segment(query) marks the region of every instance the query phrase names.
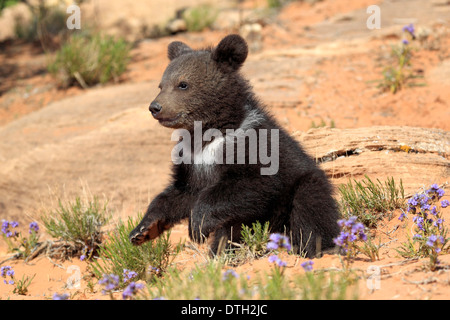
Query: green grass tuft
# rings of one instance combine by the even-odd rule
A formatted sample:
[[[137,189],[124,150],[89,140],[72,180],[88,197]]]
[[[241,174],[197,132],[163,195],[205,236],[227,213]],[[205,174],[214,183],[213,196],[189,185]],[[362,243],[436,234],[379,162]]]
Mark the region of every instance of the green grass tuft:
[[[190,272],[173,269],[167,273],[167,277],[159,278],[152,284],[147,286],[147,292],[142,294],[141,299],[166,299],[171,300],[175,299],[186,300],[247,300],[251,299],[274,300],[288,300],[309,299],[314,300],[337,299],[345,299],[356,298],[350,296],[349,288],[355,285],[357,280],[353,273],[343,272],[308,272],[304,274],[299,274],[288,278],[276,268],[267,273],[259,274],[252,278],[238,273],[231,269],[226,270],[223,264],[215,260],[211,260],[205,264],[196,266]]]
[[[75,34],[66,42],[56,54],[55,58],[48,66],[49,71],[59,82],[61,86],[66,87],[70,86],[76,83],[85,88],[97,84],[103,84],[112,80],[117,81],[119,76],[125,71],[129,60],[130,45],[122,39],[115,40],[112,37],[102,36],[98,34],[92,36],[80,34]]]
[[[106,203],[102,206],[96,197],[89,201],[82,201],[78,196],[74,202],[69,202],[65,204],[59,199],[59,208],[53,211],[44,214],[41,218],[48,234],[55,238],[71,243],[75,249],[75,253],[81,253],[86,247],[95,252],[102,240],[102,233],[101,228],[109,221],[109,216]]]
[[[100,246],[99,253],[99,257],[92,264],[92,270],[95,276],[100,278],[105,274],[114,274],[118,275],[123,283],[122,278],[124,268],[135,272],[139,275],[133,280],[145,280],[149,281],[165,272],[176,255],[181,249],[181,245],[174,246],[169,242],[170,232],[166,232],[159,237],[140,246],[134,246],[129,240],[128,235],[138,223],[129,217],[127,222],[120,221],[114,231],[110,232],[107,241]]]
[[[370,228],[376,226],[379,220],[391,214],[393,210],[405,207],[405,196],[401,179],[398,187],[392,177],[383,183],[378,179],[375,183],[366,175],[364,180],[358,182],[354,179],[354,184],[350,179],[347,184],[339,186],[339,191],[341,195],[341,206],[344,217],[357,216],[359,221]]]
[[[195,7],[191,8],[185,11],[183,15],[183,18],[186,23],[187,30],[193,32],[198,32],[210,27],[213,24],[217,17],[218,13],[217,9],[214,8],[209,5],[202,5]]]

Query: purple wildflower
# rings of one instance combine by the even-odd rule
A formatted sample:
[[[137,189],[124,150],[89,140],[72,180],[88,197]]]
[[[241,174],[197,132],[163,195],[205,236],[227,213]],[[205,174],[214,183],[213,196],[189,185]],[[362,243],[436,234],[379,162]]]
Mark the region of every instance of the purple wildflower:
[[[437,199],[440,199],[445,193],[444,189],[440,188],[439,187],[436,183],[430,186],[430,189],[426,190],[425,193],[428,194],[434,199],[437,197]]]
[[[430,190],[435,190],[439,189],[439,186],[435,183],[430,186]]]
[[[442,200],[441,203],[441,207],[444,208],[448,207],[450,204],[449,200]]]
[[[281,260],[282,259],[278,259],[276,262],[276,264],[280,267],[286,267],[287,265],[287,263],[286,262]]]
[[[123,269],[123,281],[126,282],[138,276],[137,272],[126,269]]]
[[[277,250],[278,248],[278,244],[274,242],[273,243],[272,241],[267,244],[267,249],[272,250]]]
[[[37,222],[31,222],[29,226],[29,233],[31,234],[33,231],[37,233],[39,231],[39,227]]]
[[[4,235],[8,238],[13,237],[15,237],[19,234],[15,231],[11,231],[9,227],[14,228],[18,227],[18,222],[14,221],[9,222],[5,220],[3,220],[1,230]]]
[[[101,280],[99,282],[100,285],[104,285],[104,289],[102,291],[103,294],[115,290],[119,285],[119,278],[118,276],[113,274],[108,274],[110,275],[105,274]]]
[[[420,216],[416,216],[413,218],[413,222],[415,222],[417,227],[420,229],[418,230],[425,231],[424,227],[423,223],[424,225],[424,218]]]
[[[222,277],[222,281],[226,281],[233,278],[237,278],[239,277],[237,273],[234,270],[230,269],[228,270],[227,270],[223,273]]]
[[[440,230],[442,229],[442,225],[445,220],[441,218],[437,219],[437,220],[433,222],[433,226],[436,227],[438,227],[439,231]]]
[[[269,263],[274,263],[278,265],[280,267],[286,267],[287,265],[287,263],[283,261],[276,255],[271,255],[268,259]]]
[[[144,288],[144,284],[140,283],[131,282],[124,290],[122,296],[125,301],[128,298],[132,298],[140,289]]]
[[[11,266],[4,266],[0,268],[0,276],[4,278],[4,283],[13,285],[15,283],[14,281],[14,277],[15,273]],[[10,277],[10,279],[9,281],[5,278]]]
[[[428,237],[426,244],[426,245],[430,247],[437,253],[441,252],[441,248],[439,248],[439,244],[443,244],[444,243],[444,239],[443,236],[438,236],[433,234]]]
[[[270,240],[267,246],[268,249],[271,250],[283,249],[283,248],[289,251],[291,250],[291,246],[288,237],[280,234],[278,233],[274,233],[270,235],[269,240]]]
[[[411,24],[404,26],[402,30],[405,32],[408,32],[414,39],[415,37],[415,33],[414,35],[415,30],[414,26],[411,22]]]
[[[352,216],[346,220],[344,219],[338,220],[338,224],[342,229],[338,237],[334,238],[333,240],[336,245],[341,247],[346,253],[350,245],[350,244],[358,240],[367,241],[367,236],[364,232],[364,224],[357,222],[357,216]]]
[[[431,214],[435,216],[438,214],[438,211],[436,206],[433,206],[430,211]]]
[[[408,205],[411,206],[416,206],[418,203],[418,196],[417,194],[415,195],[407,201]]]
[[[69,294],[66,293],[62,294],[55,293],[52,298],[52,300],[68,300],[69,298]]]
[[[309,261],[303,262],[301,265],[306,272],[312,271],[313,269],[313,267],[314,261],[310,260]]]

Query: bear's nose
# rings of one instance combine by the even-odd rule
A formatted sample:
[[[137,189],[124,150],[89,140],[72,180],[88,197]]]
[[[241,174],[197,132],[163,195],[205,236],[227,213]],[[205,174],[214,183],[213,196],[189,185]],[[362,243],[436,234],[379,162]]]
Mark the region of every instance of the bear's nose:
[[[149,107],[149,111],[151,112],[153,116],[155,116],[161,111],[162,107],[158,102],[153,101],[150,105]]]

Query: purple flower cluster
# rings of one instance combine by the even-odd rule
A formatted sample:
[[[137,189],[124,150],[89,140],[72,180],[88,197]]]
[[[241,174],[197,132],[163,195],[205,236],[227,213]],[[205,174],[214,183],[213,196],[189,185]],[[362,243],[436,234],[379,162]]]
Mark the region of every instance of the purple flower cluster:
[[[307,272],[309,272],[313,270],[313,266],[314,262],[312,260],[308,260],[310,261],[303,262],[301,265],[303,269]]]
[[[346,220],[344,219],[339,220],[338,223],[341,228],[341,231],[338,237],[333,240],[335,244],[343,249],[346,254],[350,247],[354,242],[359,240],[366,241],[367,237],[363,230],[365,229],[363,224],[357,221],[357,216],[353,216]]]
[[[98,282],[100,285],[104,285],[104,289],[102,291],[103,294],[105,294],[114,290],[118,288],[119,284],[119,276],[112,274],[108,274],[110,275],[105,274],[102,279]]]
[[[287,263],[286,262],[281,260],[277,255],[270,255],[268,259],[269,263],[274,263],[279,267],[286,267],[287,265]]]
[[[122,294],[123,300],[125,300],[129,298],[131,299],[138,291],[145,287],[145,285],[141,283],[131,282],[124,290]]]
[[[445,191],[436,184],[432,184],[424,193],[417,193],[407,201],[407,212],[415,215],[412,222],[416,223],[418,230],[423,231],[428,226],[438,227],[440,230],[445,219],[440,218],[440,212],[435,203],[439,201],[445,194]],[[445,208],[450,205],[448,200],[442,200],[440,203],[441,208]],[[404,212],[400,215],[399,220],[402,221],[407,217]]]
[[[52,300],[68,300],[69,298],[69,294],[65,293],[62,294],[56,293],[55,292],[52,298]]]
[[[432,184],[429,189],[426,190],[422,193],[417,193],[407,201],[407,212],[414,215],[413,219],[412,219],[415,224],[415,233],[413,239],[421,244],[420,248],[427,248],[431,251],[425,254],[429,255],[432,260],[432,265],[434,265],[438,262],[437,257],[446,243],[444,236],[446,233],[444,226],[444,220],[441,216],[441,212],[436,204],[440,204],[440,208],[445,208],[450,205],[448,200],[440,200],[445,195],[445,191],[436,184]],[[402,222],[407,216],[404,212],[399,218]]]
[[[404,26],[402,30],[405,33],[410,40],[405,39],[407,38],[402,39],[403,48],[404,48],[410,44],[410,41],[411,40],[414,40],[416,37],[414,33],[415,31],[414,25],[413,24],[409,24],[409,25]]]
[[[137,272],[126,269],[124,269],[123,272],[123,282],[127,282],[132,279],[138,276]]]
[[[105,274],[102,279],[98,283],[104,286],[104,288],[102,291],[103,294],[109,293],[111,295],[111,299],[113,299],[112,294],[113,291],[119,288],[119,276],[112,274],[108,274],[110,275]],[[141,283],[137,283],[133,281],[128,284],[128,286],[123,290],[122,296],[124,300],[130,299],[140,290],[146,286]],[[123,269],[123,282],[127,282],[134,278],[138,276],[137,272],[126,269]]]
[[[36,234],[39,230],[39,227],[37,222],[31,222],[29,225],[29,233],[31,234],[32,232],[36,232]]]
[[[239,277],[237,273],[234,270],[230,269],[228,270],[227,270],[223,273],[222,277],[222,281],[226,281],[234,278],[238,278]]]
[[[436,206],[432,207],[433,203],[441,199],[444,195],[445,191],[436,184],[432,184],[430,188],[423,193],[418,193],[409,199],[407,203],[408,207],[407,208],[407,212],[411,212],[413,214],[417,213],[417,211],[419,208],[421,212],[430,210],[430,214],[436,215],[437,211]],[[449,200],[442,200],[440,204],[443,209],[449,205]]]
[[[402,32],[406,32],[409,33],[414,39],[415,37],[415,33],[414,35],[415,30],[414,26],[411,22],[411,24],[404,26],[402,30],[404,31]]]
[[[12,221],[2,220],[1,231],[7,238],[13,238],[18,236],[19,235],[17,231],[13,230],[19,226],[19,223],[16,221]],[[30,235],[33,232],[37,233],[39,231],[39,227],[37,222],[31,222],[29,226],[29,231]]]
[[[270,240],[267,246],[267,249],[272,250],[282,249],[286,249],[287,251],[291,251],[291,246],[288,237],[280,234],[278,233],[274,233],[270,235],[269,240]]]
[[[281,250],[285,249],[286,251],[290,251],[291,249],[292,248],[288,237],[278,233],[274,233],[269,236],[269,240],[270,240],[267,246],[267,249],[272,250]],[[287,263],[286,262],[281,260],[276,254],[272,255],[268,258],[269,263],[274,263],[279,267],[286,267]]]
[[[14,221],[8,222],[10,221],[3,220],[2,223],[1,232],[8,238],[19,236],[17,232],[10,229],[11,228],[16,228],[19,226],[18,222]]]
[[[445,240],[443,236],[439,235],[439,236],[433,234],[429,236],[427,241],[426,244],[428,246],[436,253],[438,253],[441,251],[441,247],[445,242]]]
[[[14,275],[15,273],[11,266],[2,266],[0,270],[0,275],[3,279],[4,277],[4,283],[7,284],[14,285],[15,281],[14,280]],[[7,280],[7,277],[10,277],[10,280]]]

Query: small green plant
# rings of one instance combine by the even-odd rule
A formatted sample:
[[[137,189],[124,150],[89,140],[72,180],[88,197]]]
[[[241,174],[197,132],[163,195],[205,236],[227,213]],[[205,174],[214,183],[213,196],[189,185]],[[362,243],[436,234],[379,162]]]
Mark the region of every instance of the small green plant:
[[[430,260],[430,268],[433,272],[439,265],[438,256],[449,249],[448,245],[450,238],[447,237],[447,228],[444,224],[444,220],[440,208],[444,208],[450,205],[449,200],[440,200],[446,192],[436,184],[432,184],[430,188],[421,193],[416,193],[413,197],[408,200],[408,205],[407,212],[413,215],[414,229],[415,233],[413,237],[409,237],[407,242],[397,251],[401,256],[406,258],[419,257],[428,257]],[[403,212],[399,218],[402,222],[407,218],[407,214]]]
[[[372,261],[380,260],[379,259],[379,250],[382,245],[380,240],[378,244],[374,244],[372,237],[369,235],[367,235],[367,241],[364,242],[363,245],[358,247],[361,253],[365,255]]]
[[[107,222],[110,218],[108,213],[107,202],[102,207],[95,196],[92,200],[82,201],[78,196],[74,202],[63,203],[59,199],[59,208],[42,216],[43,223],[49,235],[72,244],[73,248],[73,254],[79,255],[84,254],[87,250],[91,252],[96,252],[102,241],[103,233],[101,229]]]
[[[17,280],[15,277],[15,272],[11,266],[3,266],[0,270],[0,276],[5,279],[4,280],[4,284],[10,285],[14,286],[13,294],[14,293],[21,295],[26,295],[28,292],[28,288],[35,276],[34,274],[31,278],[28,276],[23,275],[21,280]]]
[[[311,272],[306,272],[305,276],[296,278],[296,282],[297,286],[302,288],[301,300],[333,300],[356,299],[357,296],[355,291],[351,297],[348,291],[351,286],[356,284],[356,280],[354,275],[341,272],[328,272],[320,271],[315,273]]]
[[[394,94],[406,86],[413,86],[424,85],[411,82],[412,79],[419,78],[419,76],[413,74],[411,70],[411,66],[412,50],[411,43],[416,37],[414,33],[414,26],[411,24],[403,27],[403,31],[406,35],[399,45],[392,46],[392,50],[391,55],[396,65],[387,67],[383,71],[383,78],[378,87],[385,91],[389,90],[390,92]]]
[[[359,182],[354,179],[354,185],[350,179],[348,183],[340,186],[339,190],[341,197],[341,206],[344,217],[356,216],[362,223],[368,227],[375,227],[380,219],[386,216],[386,214],[396,209],[405,208],[405,197],[401,179],[398,187],[393,178],[388,179],[384,184],[377,178],[377,183],[373,182],[367,175],[366,178]]]
[[[176,254],[180,252],[182,246],[179,243],[174,249],[169,240],[170,236],[170,232],[166,232],[156,239],[148,242],[140,246],[134,246],[129,240],[128,235],[138,223],[129,217],[127,222],[120,221],[114,231],[109,233],[107,241],[101,245],[98,252],[99,256],[91,265],[93,273],[96,277],[100,278],[105,274],[112,274],[119,275],[120,287],[122,287],[127,283],[122,280],[124,279],[123,270],[131,270],[136,273],[135,280],[151,280],[163,274],[168,268]]]
[[[195,7],[189,9],[184,12],[183,17],[186,23],[187,30],[192,32],[196,32],[201,31],[209,27],[213,24],[217,17],[218,11],[209,5],[206,4]]]
[[[241,243],[234,243],[225,250],[224,255],[220,258],[229,264],[235,266],[242,264],[248,261],[262,257],[268,252],[266,247],[269,239],[269,222],[267,222],[263,225],[258,221],[254,223],[253,222],[251,227],[246,225],[242,225],[241,234]]]
[[[116,40],[111,37],[96,35],[74,34],[61,48],[56,54],[55,59],[49,64],[48,69],[51,74],[57,78],[62,86],[67,87],[78,82],[79,85],[85,88],[99,83],[103,84],[111,80],[117,81],[119,76],[125,71],[129,60],[129,56],[130,46],[122,39]]]
[[[16,253],[17,257],[21,258],[25,258],[29,257],[32,251],[39,242],[39,237],[38,233],[39,229],[37,222],[30,223],[28,232],[28,236],[23,236],[21,232],[18,232],[13,229],[18,228],[19,224],[17,221],[9,221],[3,220],[2,223],[1,233],[4,240],[8,246],[8,251]]]
[[[311,123],[310,128],[317,128],[326,127],[327,125],[325,121],[326,120],[321,119],[320,123],[317,125],[313,120]],[[329,127],[331,128],[335,128],[336,126],[335,122],[332,118],[330,121]]]
[[[263,255],[266,251],[266,246],[269,240],[269,224],[268,220],[263,226],[258,220],[256,223],[252,223],[252,227],[244,225],[242,227],[241,234],[243,243],[253,255],[257,257]]]

